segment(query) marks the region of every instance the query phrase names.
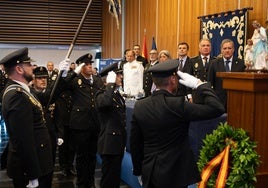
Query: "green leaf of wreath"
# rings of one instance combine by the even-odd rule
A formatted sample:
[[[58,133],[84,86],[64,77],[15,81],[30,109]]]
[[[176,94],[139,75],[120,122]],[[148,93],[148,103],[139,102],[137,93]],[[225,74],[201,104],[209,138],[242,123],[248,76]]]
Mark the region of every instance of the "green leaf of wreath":
[[[227,144],[231,144],[229,159],[228,178],[227,176],[226,187],[231,188],[243,188],[241,187],[253,188],[256,181],[256,169],[260,163],[260,156],[255,152],[256,143],[250,140],[250,139],[246,132],[242,129],[235,129],[226,123],[220,123],[217,129],[213,131],[213,133],[206,136],[206,137],[203,141],[204,144],[200,152],[200,158],[199,156],[198,167],[201,174],[202,171],[210,160],[211,160],[221,152],[227,145]],[[207,188],[214,188],[215,186],[218,173],[220,167],[217,167],[210,177],[207,183]]]

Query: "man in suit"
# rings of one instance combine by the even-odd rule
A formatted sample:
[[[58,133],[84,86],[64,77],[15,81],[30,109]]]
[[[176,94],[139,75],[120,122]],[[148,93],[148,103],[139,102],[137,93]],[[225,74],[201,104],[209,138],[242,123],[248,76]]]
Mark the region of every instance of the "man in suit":
[[[191,63],[190,57],[188,55],[189,47],[188,43],[184,42],[180,42],[178,45],[178,49],[177,49],[179,65],[178,69],[183,72],[190,73]],[[178,95],[183,96],[184,96],[187,101],[192,102],[192,100],[191,89],[186,87],[183,85],[179,84],[178,89]]]
[[[122,86],[122,70],[118,69],[118,63],[115,63],[103,69],[100,73],[102,77],[106,76],[106,87],[104,90],[100,90],[96,95],[95,101],[99,119],[101,126],[98,143],[98,153],[100,154],[102,161],[102,175],[100,184],[100,188],[119,188],[120,186],[121,164],[125,149],[126,143],[126,108],[124,99],[119,92],[119,87]]]
[[[208,74],[208,80],[206,81],[210,82],[217,95],[220,99],[223,105],[224,105],[226,109],[227,111],[227,95],[226,90],[223,89],[222,84],[222,78],[216,76],[217,71],[218,72],[242,72],[244,71],[246,67],[243,60],[233,56],[234,52],[234,43],[232,40],[228,39],[224,39],[221,43],[221,51],[222,57],[217,59],[213,60],[210,66]]]
[[[190,185],[200,181],[200,177],[191,147],[189,143],[188,130],[190,121],[213,118],[221,115],[225,111],[223,106],[208,83],[205,83],[189,74],[178,71],[178,60],[169,60],[164,63],[156,65],[149,69],[152,74],[156,89],[152,95],[144,99],[138,100],[135,104],[131,124],[131,134],[130,141],[132,161],[134,166],[133,172],[143,184],[143,188],[161,188],[165,187],[172,188],[185,188]],[[204,97],[205,104],[196,104],[185,101],[184,96],[177,96],[178,82],[188,87],[197,89],[200,94]],[[180,81],[178,79],[179,75]]]
[[[194,76],[202,81],[207,81],[209,66],[212,63],[210,62],[216,58],[210,56],[211,50],[211,42],[209,39],[203,38],[205,39],[201,39],[199,43],[199,52],[200,54],[198,56],[191,58],[191,61],[190,74]],[[192,90],[192,94],[193,102],[199,103],[198,102],[200,101],[197,97],[195,90]]]
[[[81,73],[76,76],[68,86],[71,92],[72,102],[72,108],[70,118],[70,125],[72,146],[74,147],[76,153],[77,187],[80,188],[88,187],[91,188],[95,187],[95,183],[94,178],[96,162],[97,144],[98,137],[100,126],[97,116],[95,105],[95,99],[94,97],[98,90],[102,89],[104,85],[100,77],[93,75],[92,68],[92,55],[89,53],[78,58],[76,62],[80,68],[82,64]]]
[[[143,67],[145,67],[148,63],[148,61],[145,57],[141,56],[140,47],[141,46],[137,44],[133,46],[133,50],[135,54],[135,59],[140,62],[142,62]]]
[[[0,64],[3,64],[9,78],[6,88],[3,95],[3,104],[2,102],[3,115],[9,135],[9,149],[7,169],[8,176],[13,179],[13,184],[15,188],[29,187],[34,188],[34,187],[47,188],[51,187],[53,167],[52,149],[48,131],[47,129],[42,106],[37,98],[30,92],[30,88],[28,86],[29,82],[33,79],[33,67],[31,64],[32,61],[28,55],[28,48],[23,48],[9,54],[0,61]]]

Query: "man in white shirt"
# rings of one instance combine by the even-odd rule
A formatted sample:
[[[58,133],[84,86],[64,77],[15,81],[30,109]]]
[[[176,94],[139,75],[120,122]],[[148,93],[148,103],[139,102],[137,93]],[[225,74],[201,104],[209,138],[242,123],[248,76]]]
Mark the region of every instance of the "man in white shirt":
[[[142,96],[144,92],[143,91],[143,76],[144,68],[142,64],[143,63],[136,60],[135,59],[135,55],[134,51],[130,50],[126,52],[126,58],[127,62],[123,67],[123,73],[124,77],[123,79],[124,87],[123,85],[124,92],[126,95],[135,97]]]

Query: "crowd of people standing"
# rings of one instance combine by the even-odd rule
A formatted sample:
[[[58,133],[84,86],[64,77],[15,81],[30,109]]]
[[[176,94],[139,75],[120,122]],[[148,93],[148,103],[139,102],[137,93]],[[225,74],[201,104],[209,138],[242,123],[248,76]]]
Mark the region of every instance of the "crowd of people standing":
[[[131,133],[131,150],[134,168],[133,172],[144,187],[185,187],[190,184],[198,182],[200,179],[192,153],[189,149],[187,133],[190,121],[216,117],[227,111],[227,95],[222,86],[222,79],[216,76],[216,72],[243,72],[248,67],[259,69],[267,69],[267,31],[254,20],[253,25],[255,29],[253,36],[245,50],[252,55],[247,54],[245,61],[234,56],[235,47],[233,41],[229,39],[222,39],[220,57],[211,57],[212,45],[210,39],[201,39],[199,43],[199,54],[194,57],[189,57],[188,52],[190,47],[187,42],[180,42],[177,47],[177,56],[173,60],[168,50],[162,50],[158,53],[157,49],[151,49],[148,60],[140,55],[140,45],[135,45],[130,49],[126,50],[122,62],[113,64],[101,70],[99,74],[93,72],[93,62],[91,53],[83,55],[70,65],[70,60],[66,59],[59,63],[59,68],[55,69],[53,62],[48,62],[47,67],[39,66],[35,67],[31,64],[33,60],[28,56],[28,48],[23,48],[9,54],[0,61],[1,68],[1,85],[2,113],[10,138],[8,147],[7,168],[8,175],[13,181],[14,187],[51,187],[57,149],[59,149],[59,159],[60,167],[64,176],[76,176],[76,184],[78,188],[95,188],[95,179],[96,153],[100,154],[102,161],[102,169],[101,188],[118,188],[120,183],[121,164],[126,144],[126,109],[125,100],[129,98],[140,99],[135,103]],[[160,164],[169,156],[174,156],[167,167],[162,168]],[[171,174],[184,180],[179,182]],[[189,159],[186,165],[181,159]],[[60,84],[54,86],[58,77]],[[163,173],[158,173],[159,168],[164,169]],[[175,169],[179,169],[183,166],[182,170],[175,173]],[[170,126],[168,131],[163,125]],[[183,151],[175,155],[174,151]],[[192,171],[184,174],[187,169]],[[56,88],[55,92],[50,92]]]

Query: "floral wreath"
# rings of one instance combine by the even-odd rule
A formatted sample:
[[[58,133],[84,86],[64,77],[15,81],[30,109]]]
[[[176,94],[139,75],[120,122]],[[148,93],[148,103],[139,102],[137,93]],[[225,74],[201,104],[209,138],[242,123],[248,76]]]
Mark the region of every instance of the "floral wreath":
[[[256,143],[250,140],[250,139],[246,132],[242,129],[235,129],[226,123],[220,123],[217,129],[213,131],[213,133],[206,136],[206,137],[203,141],[204,144],[200,152],[199,160],[197,164],[200,172],[201,172],[202,180],[199,184],[199,188],[205,187],[207,188],[222,187],[227,186],[225,187],[236,188],[241,187],[254,188],[254,184],[257,182],[256,175],[256,169],[260,163],[259,156],[255,150],[256,146]]]

